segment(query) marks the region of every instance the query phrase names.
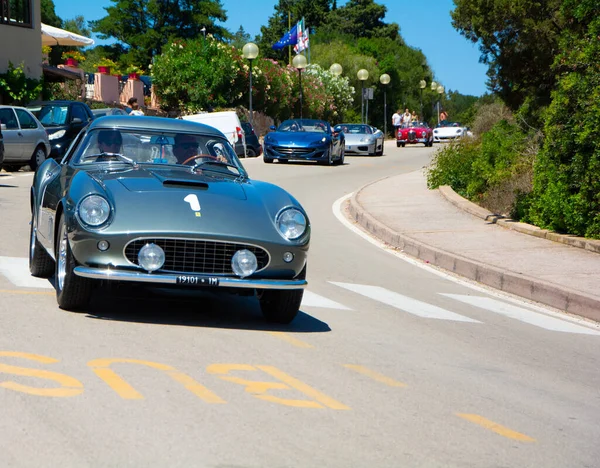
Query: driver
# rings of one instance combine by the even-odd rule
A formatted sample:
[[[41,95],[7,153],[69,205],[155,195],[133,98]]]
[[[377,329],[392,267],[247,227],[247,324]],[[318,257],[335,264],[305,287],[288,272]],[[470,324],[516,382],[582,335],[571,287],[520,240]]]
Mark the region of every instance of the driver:
[[[117,130],[100,130],[98,136],[97,140],[99,151],[102,153],[119,153],[122,143],[122,138],[121,133]]]
[[[174,156],[177,158],[177,163],[182,164],[186,163],[196,164],[202,160],[228,162],[224,156],[220,155],[215,156],[200,153],[199,148],[199,143],[197,139],[194,135],[186,134],[176,134],[174,138],[173,151]],[[198,156],[198,158],[192,159],[194,156]]]

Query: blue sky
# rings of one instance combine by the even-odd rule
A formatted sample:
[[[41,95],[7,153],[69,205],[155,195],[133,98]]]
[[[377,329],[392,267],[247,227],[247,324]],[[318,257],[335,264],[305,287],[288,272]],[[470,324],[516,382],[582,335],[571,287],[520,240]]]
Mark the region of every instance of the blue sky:
[[[422,50],[434,72],[435,78],[441,82],[447,90],[454,90],[466,94],[480,96],[486,92],[486,67],[478,62],[480,54],[477,47],[468,41],[451,26],[450,12],[454,7],[453,0],[431,0],[427,3],[413,0],[376,0],[387,7],[386,22],[397,22],[400,26],[401,34],[408,45]],[[260,32],[260,26],[266,24],[278,0],[253,0],[251,9],[248,2],[244,0],[221,0],[229,20],[223,25],[234,33],[241,25],[253,37]],[[105,16],[104,8],[113,4],[110,0],[54,0],[57,14],[63,19],[69,19],[82,14],[86,20],[95,20]],[[338,5],[342,5],[345,1],[338,1]]]

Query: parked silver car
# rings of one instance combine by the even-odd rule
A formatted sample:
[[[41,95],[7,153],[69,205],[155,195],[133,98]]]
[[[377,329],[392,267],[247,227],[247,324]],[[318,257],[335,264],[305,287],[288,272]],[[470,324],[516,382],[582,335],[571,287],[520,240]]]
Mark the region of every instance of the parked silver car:
[[[365,124],[343,123],[335,126],[334,131],[339,132],[343,132],[345,139],[345,150],[346,154],[368,155],[382,156],[384,149],[384,137],[383,132],[372,126]]]
[[[44,162],[50,153],[50,146],[48,136],[43,126],[30,111],[22,107],[1,105],[0,108],[0,118],[1,128],[4,142],[4,159],[2,166],[9,171],[14,171],[25,165],[29,165],[32,170],[36,170],[38,166]]]

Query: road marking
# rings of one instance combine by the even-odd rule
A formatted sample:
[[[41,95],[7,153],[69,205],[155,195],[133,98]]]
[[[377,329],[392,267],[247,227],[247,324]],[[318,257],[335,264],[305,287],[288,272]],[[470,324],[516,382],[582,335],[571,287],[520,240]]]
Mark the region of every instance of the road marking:
[[[455,313],[433,305],[405,296],[378,286],[363,285],[339,282],[329,282],[333,284],[391,306],[417,316],[425,318],[454,321],[476,323],[481,323],[478,321]]]
[[[0,294],[5,294],[3,293],[10,294],[31,295],[52,295],[56,294],[54,292],[44,291],[30,291],[16,290],[4,289],[0,289]]]
[[[329,308],[343,310],[353,310],[348,307],[327,298],[311,292],[305,289],[302,302],[300,307],[312,307]]]
[[[492,431],[504,437],[523,442],[536,442],[536,440],[524,434],[515,431],[475,414],[471,414],[457,413],[456,415],[461,418],[474,423],[484,428]]]
[[[95,359],[87,363],[92,368],[93,372],[112,388],[122,399],[144,399],[143,395],[135,390],[132,386],[110,368],[111,364],[116,363],[123,363],[143,365],[149,367],[165,372],[168,376],[207,403],[217,404],[226,402],[207,388],[189,376],[168,365],[154,362],[132,359],[114,358],[116,359]]]
[[[303,348],[313,348],[313,346],[284,332],[267,332],[273,336],[289,343],[296,347]]]
[[[53,288],[49,281],[45,279],[35,278],[29,273],[28,258],[12,257],[4,257],[0,256],[0,273],[4,275],[10,282],[19,287],[24,287],[46,289],[53,289]]]
[[[443,296],[483,309],[551,331],[592,335],[600,335],[598,331],[556,318],[552,317],[523,308],[486,297],[443,293],[439,293]]]
[[[600,330],[600,324],[578,316],[568,314],[557,309],[552,309],[548,306],[543,306],[530,300],[508,293],[493,288],[476,282],[425,262],[410,256],[402,251],[387,244],[381,241],[365,231],[356,221],[350,221],[346,216],[343,210],[344,204],[355,194],[352,192],[341,197],[332,204],[332,211],[334,215],[343,226],[371,244],[385,252],[405,262],[452,282],[476,291],[487,294],[518,305],[524,305],[532,309],[537,310],[547,315],[556,317],[563,320],[589,327],[596,330]]]
[[[344,367],[353,370],[370,378],[381,383],[394,387],[406,387],[407,385],[403,383],[390,378],[381,374],[377,372],[360,365],[345,364]]]
[[[217,374],[220,379],[244,386],[246,392],[262,400],[287,406],[301,408],[307,408],[322,409],[325,407],[338,410],[349,410],[349,407],[324,394],[273,366],[261,365],[254,366],[246,364],[214,364],[207,367],[208,374]],[[255,372],[259,370],[270,375],[278,380],[277,382],[254,381],[230,375],[229,373],[235,371],[251,371]],[[303,400],[283,398],[267,393],[272,390],[289,390],[294,389],[311,398],[311,400]]]
[[[15,391],[37,396],[54,397],[71,397],[83,393],[84,389],[83,384],[76,379],[68,375],[44,370],[19,367],[0,363],[0,374],[11,374],[20,376],[31,377],[53,381],[58,383],[62,386],[53,388],[43,387],[33,387],[15,382],[11,381],[0,381],[0,387],[6,388]],[[0,356],[15,357],[46,364],[50,364],[59,362],[57,359],[46,356],[21,352],[1,351]]]

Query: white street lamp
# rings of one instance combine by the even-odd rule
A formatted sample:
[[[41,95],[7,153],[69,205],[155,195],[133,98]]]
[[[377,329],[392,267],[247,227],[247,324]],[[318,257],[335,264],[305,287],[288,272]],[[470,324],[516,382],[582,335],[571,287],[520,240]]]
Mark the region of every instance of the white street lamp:
[[[342,74],[343,70],[343,69],[341,65],[337,63],[333,63],[330,67],[329,69],[331,73],[335,76],[338,76]]]
[[[387,74],[382,74],[380,77],[380,83],[385,86],[384,87],[384,135],[387,135],[387,108],[386,89],[391,80],[390,76]]]
[[[440,100],[442,97],[443,92],[444,94],[444,88],[442,85],[438,85],[436,89],[437,93],[441,96],[440,97],[438,100],[438,107],[437,111],[438,115],[438,126],[440,122]]]
[[[364,106],[364,83],[368,78],[369,74],[367,70],[365,69],[360,69],[357,73],[357,78],[361,81],[362,85],[361,90],[361,123],[365,123]]]
[[[257,58],[259,53],[259,49],[257,45],[251,42],[244,45],[242,50],[242,54],[249,62],[249,120],[251,125],[253,125],[253,117],[252,94],[252,63],[253,59]]]
[[[303,119],[303,94],[301,78],[302,74],[302,69],[307,66],[307,60],[305,56],[300,53],[293,58],[292,62],[293,66],[297,68],[299,73],[300,100],[300,118]]]

